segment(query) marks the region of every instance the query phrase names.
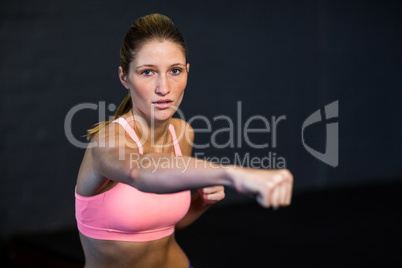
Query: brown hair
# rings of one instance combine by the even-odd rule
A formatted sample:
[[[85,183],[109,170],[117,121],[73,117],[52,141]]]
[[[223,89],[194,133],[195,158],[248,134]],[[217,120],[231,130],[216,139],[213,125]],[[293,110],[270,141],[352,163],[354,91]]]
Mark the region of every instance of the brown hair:
[[[138,18],[129,29],[124,38],[120,53],[120,64],[125,74],[128,74],[130,64],[133,60],[138,52],[144,44],[152,40],[160,40],[158,41],[168,40],[180,45],[187,61],[187,48],[184,37],[178,28],[174,24],[172,20],[166,16],[159,14],[151,14]],[[117,109],[115,114],[112,119],[95,124],[93,128],[89,129],[86,136],[88,140],[94,137],[99,131],[103,127],[107,125],[115,119],[130,111],[132,104],[130,93],[128,93],[123,100]]]

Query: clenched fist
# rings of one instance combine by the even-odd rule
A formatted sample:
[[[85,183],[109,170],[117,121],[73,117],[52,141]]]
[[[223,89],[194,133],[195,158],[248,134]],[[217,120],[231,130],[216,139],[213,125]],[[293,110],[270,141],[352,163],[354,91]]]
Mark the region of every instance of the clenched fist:
[[[198,189],[197,190],[199,194],[202,199],[203,203],[207,205],[212,205],[222,200],[225,196],[224,187],[222,186],[212,186],[210,187],[206,187]]]
[[[240,193],[254,195],[258,203],[262,206],[266,208],[270,207],[277,208],[281,206],[286,206],[290,204],[291,200],[293,185],[293,177],[289,170],[284,169],[278,170],[272,170],[252,169],[248,168],[244,169],[234,168],[229,171],[234,176],[234,188]]]

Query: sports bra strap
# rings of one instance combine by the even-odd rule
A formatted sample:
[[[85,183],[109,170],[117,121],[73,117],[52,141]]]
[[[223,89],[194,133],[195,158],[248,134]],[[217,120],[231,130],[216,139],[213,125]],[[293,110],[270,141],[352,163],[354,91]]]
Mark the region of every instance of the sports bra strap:
[[[143,153],[143,148],[141,143],[133,128],[131,127],[125,118],[121,117],[111,122],[114,123],[119,123],[136,143],[138,147],[139,151],[139,152],[142,156]],[[169,124],[169,129],[171,133],[173,139],[173,143],[176,156],[182,156],[182,154],[173,125]]]
[[[174,127],[170,123],[169,128],[169,129],[172,135],[174,148],[175,150],[175,154],[178,156],[182,156],[182,154],[179,144]]]
[[[143,152],[143,150],[142,145],[139,139],[134,130],[129,124],[125,118],[120,117],[112,122],[112,123],[116,122],[120,124],[134,141],[135,141],[138,147],[139,151],[139,152],[142,156]]]

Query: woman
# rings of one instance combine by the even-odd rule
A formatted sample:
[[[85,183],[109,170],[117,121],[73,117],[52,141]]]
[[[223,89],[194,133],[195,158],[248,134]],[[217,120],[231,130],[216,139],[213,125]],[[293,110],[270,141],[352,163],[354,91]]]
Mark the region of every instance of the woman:
[[[240,193],[255,195],[259,203],[265,207],[278,207],[290,204],[293,180],[289,170],[264,170],[244,168],[236,166],[220,166],[191,157],[193,134],[192,128],[182,120],[172,117],[182,100],[190,65],[187,62],[187,49],[183,36],[170,19],[160,14],[153,14],[137,19],[125,36],[121,51],[121,65],[118,70],[121,83],[128,90],[128,94],[119,107],[112,122],[103,122],[87,132],[91,142],[86,151],[78,175],[76,189],[76,217],[85,256],[87,268],[118,267],[191,267],[185,254],[175,240],[174,229],[187,227],[212,205],[224,198],[224,186],[232,187]],[[192,197],[189,189],[199,189]]]

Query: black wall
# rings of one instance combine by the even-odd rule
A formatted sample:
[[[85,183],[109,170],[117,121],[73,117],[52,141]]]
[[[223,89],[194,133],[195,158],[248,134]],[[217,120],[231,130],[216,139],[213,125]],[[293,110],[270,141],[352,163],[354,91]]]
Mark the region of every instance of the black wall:
[[[212,121],[212,131],[228,126],[224,120],[213,120],[215,116],[224,115],[236,121],[238,102],[241,101],[243,123],[252,116],[260,115],[270,120],[272,116],[287,116],[278,124],[276,148],[271,145],[272,133],[249,134],[254,143],[270,143],[270,148],[256,149],[246,145],[242,136],[242,147],[196,149],[194,153],[204,153],[205,157],[226,157],[233,162],[236,154],[260,158],[270,154],[285,159],[286,165],[294,174],[296,192],[316,188],[345,187],[398,178],[402,171],[400,156],[402,130],[400,121],[401,111],[401,20],[402,3],[397,1],[205,1],[201,4],[184,1],[20,1],[2,0],[0,4],[0,109],[2,117],[0,121],[0,174],[2,185],[0,189],[0,234],[3,238],[16,233],[56,229],[74,226],[74,189],[76,177],[84,150],[71,144],[65,132],[66,117],[71,109],[84,102],[99,105],[119,104],[127,91],[118,82],[119,51],[124,34],[135,19],[146,14],[157,12],[171,17],[184,34],[188,44],[191,69],[185,96],[181,109],[187,120],[201,114]],[[302,124],[309,115],[333,101],[339,102],[339,117],[332,120],[339,123],[339,165],[333,168],[318,160],[306,151],[301,140]],[[84,109],[76,113],[72,120],[72,133],[77,141],[85,142],[84,131],[99,120],[99,110]],[[310,127],[305,133],[307,144],[323,152],[325,147],[325,123],[320,123]],[[195,137],[198,144],[210,142],[211,134],[201,133]],[[230,191],[223,205],[243,199],[238,195]],[[229,137],[227,132],[217,136],[223,145]],[[194,120],[193,128],[205,128],[202,121]],[[250,127],[262,128],[262,121],[255,121]],[[100,114],[105,117],[113,114],[107,110]]]

